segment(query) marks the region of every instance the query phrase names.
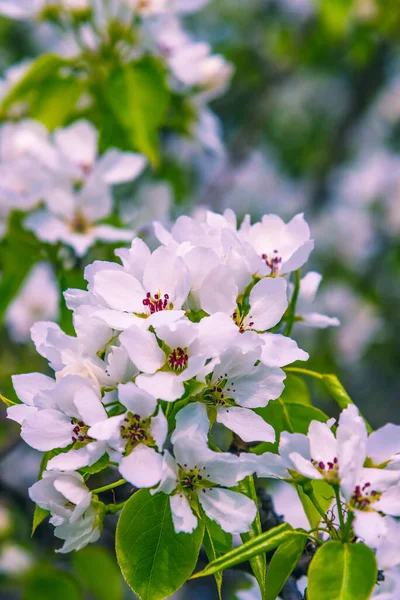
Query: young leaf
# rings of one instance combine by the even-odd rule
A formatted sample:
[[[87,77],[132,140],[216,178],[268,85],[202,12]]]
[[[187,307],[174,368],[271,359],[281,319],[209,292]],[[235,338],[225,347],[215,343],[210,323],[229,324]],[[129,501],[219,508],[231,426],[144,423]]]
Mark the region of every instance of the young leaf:
[[[326,511],[331,504],[334,497],[334,492],[332,487],[324,480],[315,480],[310,482],[314,494],[323,510]],[[307,517],[311,527],[313,529],[317,527],[321,520],[321,516],[308,496],[304,492],[301,486],[297,486],[297,491]]]
[[[265,600],[275,600],[298,562],[304,550],[307,538],[292,534],[294,535],[281,545],[278,548],[273,555],[267,573],[265,587]]]
[[[370,596],[376,583],[377,573],[377,568],[375,556],[372,550],[363,543],[349,545],[336,541],[329,541],[319,549],[311,563],[308,573],[308,583],[307,594],[308,600],[357,600],[367,600]]]
[[[207,576],[215,573],[219,571],[227,569],[240,563],[248,561],[259,554],[263,554],[272,550],[289,539],[293,535],[305,537],[308,535],[300,531],[294,531],[292,527],[288,524],[284,523],[244,543],[217,559],[213,561],[202,571],[193,575],[191,579]]]
[[[109,551],[102,547],[92,545],[87,547],[82,550],[71,555],[72,562],[75,574],[84,589],[88,591],[97,600],[122,600],[122,582],[120,572],[116,563],[115,558]]]
[[[8,407],[14,406],[18,402],[15,402],[5,397],[4,395],[0,394],[0,400]]]
[[[143,600],[161,600],[168,597],[181,587],[194,570],[203,538],[204,530],[204,524],[200,522],[193,534],[175,533],[171,515],[169,497],[161,492],[152,496],[149,491],[144,489],[135,493],[125,505],[119,518],[116,535],[116,550],[118,562],[124,577],[135,593]]]
[[[311,421],[316,420],[321,422],[325,422],[329,419],[326,414],[317,408],[312,406],[298,403],[286,403],[281,398],[269,402],[265,408],[256,409],[256,412],[267,422],[272,425],[276,433],[276,440],[274,444],[264,442],[257,445],[250,451],[260,454],[268,451],[277,453],[278,449],[280,436],[281,432],[285,430],[291,433],[301,433],[306,434]]]
[[[77,582],[68,574],[64,572],[47,568],[40,568],[39,570],[35,570],[27,579],[24,586],[23,600],[83,600],[83,594]]]
[[[305,381],[301,377],[288,373],[285,379],[285,387],[282,393],[281,397],[283,401],[287,404],[301,404],[310,406],[312,405],[310,393],[307,385]]]
[[[214,560],[219,557],[219,553],[216,549],[214,543],[211,532],[208,525],[209,520],[205,519],[205,531],[204,535],[203,544],[205,550],[208,558],[210,562]],[[214,576],[216,583],[218,595],[219,600],[222,600],[222,591],[221,593],[222,585],[222,572],[214,573]]]
[[[145,58],[140,61],[117,67],[111,73],[107,87],[108,101],[116,119],[129,135],[132,147],[147,155],[151,162],[156,165],[159,161],[158,136],[158,130],[165,119],[169,100],[169,94],[165,81],[165,74],[159,64],[154,59]]]
[[[266,558],[265,554],[259,554],[250,559],[250,565],[259,585],[261,591],[265,590],[266,572]],[[254,483],[254,479],[252,475],[244,479],[239,485],[240,491],[253,500],[256,506],[258,506],[258,500]],[[262,534],[261,521],[259,511],[257,510],[256,518],[252,524],[249,532],[240,535],[243,542],[246,542],[253,539]]]

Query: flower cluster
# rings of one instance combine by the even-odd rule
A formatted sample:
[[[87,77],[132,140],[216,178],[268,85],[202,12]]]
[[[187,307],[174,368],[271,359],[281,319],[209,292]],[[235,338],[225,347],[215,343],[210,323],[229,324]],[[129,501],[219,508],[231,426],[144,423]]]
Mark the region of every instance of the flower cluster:
[[[297,485],[307,485],[314,480],[324,480],[340,493],[341,505],[336,507],[338,511],[344,509],[348,516],[354,535],[376,551],[377,560],[381,569],[388,569],[400,564],[399,522],[395,519],[400,516],[400,426],[388,424],[369,434],[365,423],[355,405],[349,405],[341,414],[336,428],[334,419],[327,422],[312,421],[306,434],[282,432],[279,445],[279,455],[266,453],[253,458],[257,464],[256,471],[259,476],[275,477],[289,481]],[[271,459],[275,465],[275,473],[271,474]]]
[[[68,336],[55,323],[37,322],[30,331],[37,349],[55,372],[55,379],[38,373],[15,375],[12,381],[21,403],[8,408],[8,416],[21,424],[21,436],[32,448],[50,453],[43,478],[30,489],[33,500],[51,512],[57,535],[67,540],[64,548],[78,547],[72,539],[81,523],[85,544],[99,533],[99,501],[88,492],[79,472],[112,459],[123,478],[137,488],[147,488],[169,494],[175,531],[192,532],[202,511],[231,533],[248,532],[257,510],[252,500],[232,488],[246,476],[261,469],[256,455],[219,452],[209,447],[209,433],[216,422],[247,442],[274,442],[275,429],[254,411],[283,394],[285,375],[283,367],[297,360],[305,361],[309,357],[290,337],[278,333],[293,316],[288,308],[293,291],[287,280],[291,271],[299,269],[307,260],[313,246],[308,226],[301,214],[286,224],[273,214],[252,225],[247,217],[238,229],[234,213],[228,210],[222,215],[209,212],[202,218],[179,217],[169,232],[157,222],[154,229],[161,245],[152,252],[142,240],[135,237],[130,248],[115,250],[122,263],[97,261],[85,268],[88,290],[68,289],[64,298],[72,311],[76,337]],[[279,457],[265,455],[262,465],[263,475],[274,475]]]
[[[111,215],[113,208],[112,185],[131,181],[140,175],[146,165],[146,158],[140,154],[112,149],[98,157],[98,134],[94,126],[85,120],[77,121],[65,128],[59,128],[51,136],[44,126],[35,121],[24,120],[18,123],[5,123],[0,130],[0,171],[2,175],[0,186],[0,203],[9,210],[33,211],[24,219],[24,226],[35,233],[40,240],[53,244],[60,242],[71,246],[78,256],[83,256],[96,240],[111,242],[130,241],[133,235],[130,230],[118,228],[101,222]],[[40,208],[42,201],[46,206]]]

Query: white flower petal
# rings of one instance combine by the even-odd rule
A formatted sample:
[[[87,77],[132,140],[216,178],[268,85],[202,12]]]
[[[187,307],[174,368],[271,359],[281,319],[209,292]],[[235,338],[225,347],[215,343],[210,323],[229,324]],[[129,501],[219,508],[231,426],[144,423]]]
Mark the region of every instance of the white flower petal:
[[[141,374],[136,379],[136,383],[138,387],[159,399],[171,402],[180,398],[184,393],[184,385],[180,378],[175,374],[171,372],[166,372],[160,371],[153,374]]]
[[[7,418],[8,418],[22,425],[23,421],[33,416],[38,410],[38,408],[32,406],[28,406],[24,404],[17,404],[7,408]]]
[[[162,456],[153,449],[140,443],[128,456],[122,458],[119,466],[119,470],[122,476],[134,486],[140,488],[147,488],[152,487],[160,481],[162,473]]]
[[[215,488],[212,488],[198,494],[199,500],[204,510],[209,517],[220,525],[223,530],[229,533],[237,534],[248,532],[256,515],[256,507],[253,501],[242,494],[228,490]]]
[[[268,330],[278,323],[286,310],[288,305],[287,292],[287,283],[282,277],[276,278],[265,278],[259,281],[252,289],[250,295],[250,310],[245,322],[254,322],[253,329],[260,331]]]
[[[46,470],[75,471],[84,467],[93,465],[96,462],[103,456],[107,448],[107,444],[103,442],[92,442],[82,448],[75,450],[71,450],[66,453],[62,453],[52,458],[47,465]]]
[[[374,464],[378,465],[388,460],[393,456],[400,453],[400,426],[389,423],[370,434],[367,443],[367,453],[374,463]]]
[[[13,375],[12,378],[13,387],[19,399],[25,404],[33,406],[34,404],[34,397],[39,390],[52,390],[56,384],[55,380],[41,373],[26,373],[28,374]]]
[[[372,511],[365,511],[355,510],[354,512],[355,518],[353,524],[354,531],[357,537],[358,537],[368,545],[374,548],[376,548],[382,538],[384,538],[387,534],[387,523],[384,518],[376,512]]]
[[[156,398],[140,388],[132,382],[118,385],[118,394],[120,402],[133,414],[137,414],[142,418],[149,418],[155,411],[157,406],[157,402]]]
[[[83,422],[89,426],[93,425],[107,418],[107,414],[98,396],[93,389],[88,388],[75,391],[73,398],[73,402]]]
[[[235,407],[229,408],[217,408],[217,422],[221,423],[238,435],[243,441],[248,442],[261,441],[274,443],[275,439],[275,432],[272,426],[267,423],[260,416],[248,409]]]
[[[198,522],[197,517],[194,515],[187,499],[184,495],[175,495],[170,497],[170,504],[175,533],[192,533],[197,528]]]
[[[338,451],[336,438],[327,424],[316,421],[311,421],[308,431],[308,436],[310,443],[310,447],[311,459],[318,462],[322,461],[325,465],[329,462],[333,463],[334,458],[337,458]]]
[[[122,311],[142,313],[144,309],[143,301],[146,297],[146,293],[139,281],[131,275],[122,271],[112,270],[101,270],[94,274],[94,280],[93,291],[101,297],[108,305],[112,309]]]
[[[156,416],[152,417],[150,425],[149,432],[156,444],[158,451],[161,452],[165,443],[168,433],[168,422],[160,406]]]
[[[204,280],[199,290],[199,299],[201,307],[204,311],[211,315],[215,313],[225,313],[228,315],[232,315],[236,307],[236,302],[238,294],[238,288],[233,274],[230,268],[225,265],[220,265],[210,271]]]
[[[121,334],[119,339],[121,344],[126,350],[130,359],[137,367],[137,368],[145,373],[154,373],[163,366],[166,360],[166,356],[159,346],[155,336],[152,332],[141,330],[135,324]]]
[[[140,154],[128,152],[124,152],[114,149],[109,149],[98,161],[95,168],[95,175],[102,177],[107,184],[116,184],[129,181],[135,179],[140,175],[147,163],[146,158]]]
[[[308,360],[309,356],[307,352],[305,352],[299,348],[295,340],[280,334],[267,333],[258,335],[263,342],[261,358],[263,363],[269,366],[283,367],[298,360],[304,361]]]
[[[312,463],[299,453],[294,452],[289,454],[289,458],[293,464],[295,470],[299,473],[311,479],[323,479],[323,475],[314,467]]]
[[[176,418],[176,426],[171,438],[172,443],[174,444],[180,439],[186,440],[189,445],[191,440],[192,441],[207,443],[210,424],[208,419],[206,406],[204,404],[197,402],[189,404],[178,412]]]
[[[73,426],[69,417],[57,410],[48,409],[38,411],[27,420],[23,421],[21,436],[24,441],[34,448],[41,451],[48,451],[57,448],[62,448],[67,446],[72,443]]]
[[[400,486],[396,485],[391,487],[385,491],[384,491],[382,495],[374,505],[375,510],[382,512],[388,515],[393,516],[400,517]]]

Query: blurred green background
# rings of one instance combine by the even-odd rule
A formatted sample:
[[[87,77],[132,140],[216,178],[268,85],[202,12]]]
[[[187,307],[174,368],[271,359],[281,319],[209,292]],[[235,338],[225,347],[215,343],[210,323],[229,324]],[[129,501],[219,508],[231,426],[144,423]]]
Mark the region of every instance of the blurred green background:
[[[212,0],[205,10],[186,19],[187,26],[197,38],[209,41],[214,49],[233,63],[235,70],[231,86],[212,106],[222,123],[225,153],[219,158],[199,155],[188,158],[184,146],[171,147],[154,176],[169,183],[173,192],[172,217],[207,206],[218,212],[230,206],[241,216],[249,212],[256,218],[273,211],[285,219],[304,211],[317,245],[307,266],[324,274],[316,308],[341,319],[341,327],[328,330],[312,330],[296,325],[293,335],[310,354],[309,369],[336,373],[373,427],[400,420],[398,387],[400,359],[400,4],[394,0]],[[44,570],[55,561],[64,570],[76,569],[69,559],[52,554],[56,544],[50,526],[43,524],[31,541],[29,532],[33,506],[27,497],[27,487],[35,479],[39,456],[19,441],[19,427],[4,419],[5,410],[0,406],[0,544],[0,598],[20,598],[19,582],[25,555],[26,565],[38,560]],[[8,66],[43,52],[43,38],[33,26],[0,19],[0,68],[3,72]],[[32,343],[13,343],[6,326],[1,330],[0,365],[0,391],[11,397],[11,374],[46,369],[47,362],[36,354]],[[216,598],[210,581],[183,591],[180,598]],[[17,581],[6,568],[4,549],[8,543],[19,551],[19,558],[12,558],[11,564],[19,564]],[[335,416],[338,412],[320,388],[312,388],[316,403]],[[75,598],[74,591],[64,592],[65,580],[53,584],[53,598]],[[112,553],[113,533],[110,527],[100,542]],[[43,590],[36,594],[33,581],[28,599],[45,598]],[[107,555],[88,556],[90,564],[105,560],[109,566]],[[80,573],[83,587],[89,589],[84,574]],[[88,262],[98,257],[93,250]]]

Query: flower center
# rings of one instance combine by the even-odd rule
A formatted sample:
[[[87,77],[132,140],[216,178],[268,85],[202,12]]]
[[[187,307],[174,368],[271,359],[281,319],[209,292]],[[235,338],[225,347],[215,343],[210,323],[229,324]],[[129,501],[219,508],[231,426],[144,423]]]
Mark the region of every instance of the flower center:
[[[192,470],[187,470],[187,464],[182,468],[179,464],[179,478],[178,489],[180,488],[181,491],[193,491],[197,488],[204,486],[203,476],[200,472],[204,471],[205,467],[199,468],[198,469],[196,465]]]
[[[76,213],[69,222],[69,226],[70,230],[74,233],[83,234],[88,232],[90,228],[90,225],[86,218],[81,214],[80,213]]]
[[[160,293],[155,294],[152,296],[150,292],[148,292],[142,302],[144,306],[148,309],[150,315],[165,310],[173,310],[173,304],[169,300],[169,294],[164,294],[162,298]]]
[[[187,348],[178,347],[172,351],[168,358],[168,364],[170,369],[177,372],[182,372],[187,366],[189,358],[187,352]]]
[[[311,459],[311,461],[315,468],[323,475],[325,479],[329,480],[332,483],[339,483],[339,474],[338,470],[339,470],[338,458],[334,457],[332,462],[328,462],[318,461]]]
[[[251,329],[254,325],[254,322],[250,319],[252,319],[252,315],[246,315],[248,316],[241,315],[240,311],[238,310],[237,310],[233,313],[232,318],[233,320],[238,327],[240,333],[244,333],[247,329]]]
[[[231,392],[236,392],[233,381],[229,382],[228,380],[228,376],[225,372],[224,376],[222,376],[215,382],[209,380],[209,385],[204,392],[204,399],[206,403],[215,406],[232,406],[231,396]]]
[[[120,428],[121,437],[126,441],[126,448],[125,455],[128,455],[137,444],[142,443],[152,443],[153,441],[148,433],[149,420],[143,419],[138,415],[128,412]]]
[[[373,503],[380,498],[381,494],[371,489],[371,484],[372,483],[368,482],[363,485],[363,487],[357,485],[350,499],[351,505],[356,509],[368,511]]]
[[[71,419],[71,425],[74,425],[72,432],[73,434],[71,438],[72,442],[89,442],[94,440],[87,434],[89,427],[83,421],[79,421],[75,419]]]
[[[272,254],[262,253],[261,258],[265,263],[271,270],[271,275],[275,277],[278,275],[280,270],[282,261],[282,257],[278,253],[278,249],[274,249]]]

